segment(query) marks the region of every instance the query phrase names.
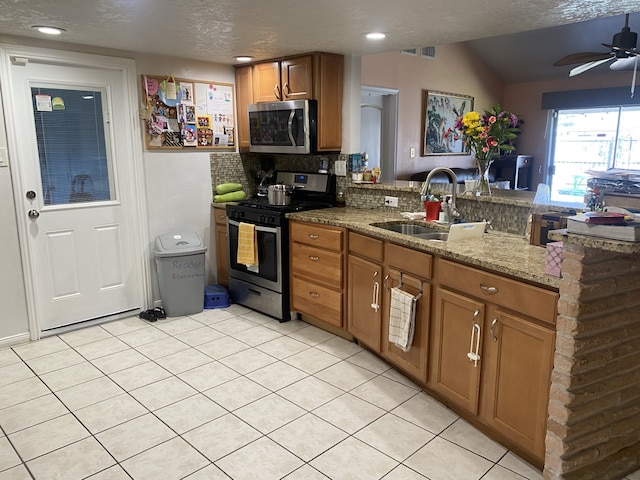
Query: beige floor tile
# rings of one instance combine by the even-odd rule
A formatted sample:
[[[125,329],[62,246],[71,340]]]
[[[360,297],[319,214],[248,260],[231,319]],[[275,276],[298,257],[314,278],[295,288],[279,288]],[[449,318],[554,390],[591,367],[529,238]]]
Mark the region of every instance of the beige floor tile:
[[[460,418],[440,434],[441,437],[450,441],[488,459],[493,462],[497,462],[507,453],[507,449],[491,439],[462,419]]]
[[[0,480],[32,480],[32,476],[29,473],[25,466],[21,464],[15,467],[11,468],[7,470],[0,471]]]
[[[233,304],[231,307],[224,309],[206,309],[199,313],[191,315],[189,317],[205,325],[212,325],[223,320],[236,316],[237,315],[230,310],[235,306]],[[236,306],[242,308],[244,312],[249,310],[244,307]]]
[[[271,329],[259,325],[248,329],[232,334],[233,337],[251,346],[256,346],[273,340],[282,336],[281,334]]]
[[[217,361],[210,362],[177,375],[181,379],[200,392],[204,391],[239,377],[238,373]]]
[[[224,472],[214,465],[212,464],[184,478],[184,480],[232,480]]]
[[[112,337],[112,334],[100,326],[95,326],[93,327],[83,328],[70,332],[62,334],[59,337],[66,343],[72,347],[76,347],[84,344],[106,339]]]
[[[106,323],[100,326],[112,334],[117,336],[121,336],[142,329],[152,328],[147,321],[141,319],[136,316],[132,316],[124,319]]]
[[[23,460],[27,461],[48,453],[65,446],[91,436],[85,428],[72,414],[66,414],[19,431],[8,436]]]
[[[302,342],[308,345],[313,346],[317,345],[335,338],[334,335],[326,331],[311,325],[310,325],[292,332],[288,336],[294,339]]]
[[[463,478],[467,480],[478,480],[493,466],[491,462],[465,449],[440,438],[436,437],[404,462],[406,466],[426,476],[432,480],[458,480]]]
[[[171,373],[154,362],[148,361],[145,363],[139,364],[129,368],[111,374],[110,378],[125,390],[130,391],[161,380],[170,377]]]
[[[28,366],[21,362],[19,363],[13,364],[0,367],[0,387],[23,380],[34,377],[34,373]]]
[[[80,480],[99,472],[115,464],[114,460],[100,444],[92,436],[35,459],[27,463],[29,468],[37,480]]]
[[[411,388],[420,392],[422,389],[421,387],[409,378],[404,375],[395,369],[392,368],[381,374],[382,376],[390,379],[402,384],[403,385]]]
[[[630,474],[625,477],[628,480],[640,480],[640,470]]]
[[[240,317],[230,317],[230,318],[220,321],[211,325],[211,327],[223,333],[228,335],[252,328],[256,326],[256,323],[244,318]]]
[[[47,385],[54,392],[105,376],[105,375],[91,363],[85,361],[75,365],[57,370],[39,376]]]
[[[121,351],[130,349],[131,347],[124,342],[117,338],[111,336],[108,338],[74,347],[77,352],[87,359],[91,360],[109,355]]]
[[[30,378],[1,387],[0,388],[0,405],[6,408],[41,396],[47,395],[51,393],[45,384],[38,377],[32,377]]]
[[[280,390],[278,394],[283,397],[304,409],[310,411],[338,397],[344,393],[342,390],[314,377],[308,377]]]
[[[434,435],[430,432],[391,414],[386,414],[353,435],[367,444],[385,453],[401,463],[403,461],[414,453],[420,448],[433,439]]]
[[[21,460],[14,448],[6,437],[0,437],[0,472],[7,469],[12,468],[21,464]]]
[[[259,432],[232,414],[228,414],[214,420],[183,435],[184,439],[213,462],[246,445],[262,436]],[[214,441],[221,438],[225,441]]]
[[[383,376],[379,376],[359,386],[349,392],[355,395],[388,411],[398,406],[418,393],[414,388],[407,387]]]
[[[403,465],[399,465],[381,479],[383,480],[430,480],[425,477]]]
[[[440,433],[459,418],[456,414],[425,393],[419,393],[394,409],[390,412],[435,434]]]
[[[191,346],[197,346],[218,339],[222,338],[226,335],[208,326],[202,326],[201,323],[199,328],[176,335],[177,339]]]
[[[315,377],[319,378],[345,391],[349,391],[358,386],[377,376],[375,373],[351,363],[342,361],[316,373]]]
[[[169,338],[171,337],[169,335],[162,331],[152,327],[147,327],[123,334],[118,337],[125,343],[134,348],[161,340]]]
[[[92,434],[96,434],[103,431],[148,413],[147,409],[126,393],[108,399],[78,410],[74,412],[77,417]]]
[[[349,357],[346,361],[354,364],[378,374],[382,374],[391,368],[390,365],[385,362],[381,359],[370,352],[366,350],[364,350],[354,355]]]
[[[340,361],[340,359],[323,351],[319,350],[315,347],[312,347],[284,359],[287,363],[310,374],[314,374]]]
[[[63,350],[34,358],[25,361],[36,374],[40,375],[87,361],[83,357],[74,350],[69,348],[70,349]]]
[[[226,336],[198,346],[196,348],[200,351],[206,354],[212,358],[218,360],[241,351],[248,350],[250,346],[232,337]]]
[[[512,471],[498,465],[494,465],[482,478],[482,480],[524,480],[526,477],[519,475]]]
[[[271,392],[262,386],[245,377],[240,377],[203,392],[205,395],[229,411],[233,411],[250,403],[271,393]]]
[[[96,435],[97,440],[120,462],[135,455],[160,444],[177,436],[172,430],[152,414],[146,414],[102,432]],[[131,440],[136,438],[136,442]]]
[[[263,367],[277,361],[275,358],[256,349],[252,348],[235,354],[230,355],[219,360],[222,363],[228,367],[241,374],[245,374]]]
[[[347,393],[316,409],[313,413],[341,429],[351,434],[354,433],[386,413],[385,411],[352,395]]]
[[[167,405],[184,399],[197,393],[197,391],[178,378],[174,377],[167,378],[131,391],[129,393],[152,412]]]
[[[69,411],[60,400],[52,394],[42,396],[5,408],[0,409],[0,424],[3,430],[8,434],[33,426],[37,424],[69,413]]]
[[[306,377],[306,373],[288,364],[280,361],[271,364],[247,374],[247,377],[272,391],[276,391],[282,388]]]
[[[309,325],[303,321],[297,320],[292,320],[285,322],[280,322],[274,319],[270,321],[263,323],[263,325],[281,333],[284,335],[288,335],[291,333],[306,327]]]
[[[20,363],[21,359],[13,350],[9,348],[0,349],[0,367],[2,367],[13,364]]]
[[[208,465],[209,461],[181,438],[177,437],[143,452],[123,462],[122,467],[136,480],[178,480]]]
[[[266,434],[280,427],[305,414],[305,410],[296,406],[296,405],[276,394],[271,394],[236,410],[234,414],[259,431]]]
[[[327,480],[327,477],[314,468],[307,464],[305,464],[282,479],[285,480]]]
[[[312,414],[307,414],[274,431],[269,434],[270,438],[307,462],[314,458],[346,438],[348,434],[318,417]]]
[[[235,480],[278,480],[301,466],[303,462],[298,458],[268,438],[264,437],[247,445],[216,462],[219,467],[226,472]],[[266,463],[264,459],[270,459]]]
[[[144,355],[153,360],[190,348],[188,345],[172,337],[166,338],[142,345],[136,347],[137,350]]]
[[[197,427],[205,424],[221,416],[227,414],[227,411],[202,394],[198,394],[167,406],[157,410],[153,413],[171,428],[179,434],[182,434]]]
[[[131,477],[118,465],[113,466],[108,468],[87,478],[87,480],[130,480]]]
[[[363,351],[363,348],[356,344],[355,342],[349,341],[339,337],[335,337],[330,340],[317,345],[316,348],[331,354],[342,359],[346,359]]]
[[[280,336],[280,337],[265,343],[257,346],[258,349],[276,358],[281,360],[303,351],[310,349],[309,345],[294,339],[287,336]]]
[[[329,450],[310,462],[310,464],[333,480],[369,479],[380,478],[397,466],[398,462],[356,439],[350,437]]]
[[[158,320],[153,326],[169,335],[174,336],[202,327],[201,323],[188,317],[183,317],[175,318],[171,317],[163,320]]]
[[[53,336],[12,347],[14,352],[18,354],[22,360],[27,360],[53,353],[71,349],[69,345],[64,342],[57,336]]]
[[[61,390],[57,394],[60,400],[72,411],[74,411],[116,396],[125,392],[115,383],[107,377],[102,377],[93,380]]]
[[[542,480],[543,477],[541,472],[536,468],[526,462],[516,455],[509,451],[498,463],[499,465],[519,474],[520,475],[530,480]]]
[[[135,349],[130,349],[93,360],[91,363],[93,364],[104,373],[108,375],[148,361],[150,360]]]
[[[176,375],[183,372],[214,361],[211,357],[193,348],[188,349],[157,359],[156,362],[161,366],[170,372]]]
[[[248,310],[244,312],[239,314],[238,315],[255,323],[255,324],[262,325],[276,321],[273,318],[256,311]]]

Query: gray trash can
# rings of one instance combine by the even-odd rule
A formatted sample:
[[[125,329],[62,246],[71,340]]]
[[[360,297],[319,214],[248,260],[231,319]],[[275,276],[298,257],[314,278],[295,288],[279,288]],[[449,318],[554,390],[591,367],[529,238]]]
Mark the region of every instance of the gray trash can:
[[[205,256],[206,248],[198,235],[193,232],[178,232],[160,235],[156,237],[154,253],[162,304],[168,317],[193,314],[203,311],[204,301],[205,271]]]

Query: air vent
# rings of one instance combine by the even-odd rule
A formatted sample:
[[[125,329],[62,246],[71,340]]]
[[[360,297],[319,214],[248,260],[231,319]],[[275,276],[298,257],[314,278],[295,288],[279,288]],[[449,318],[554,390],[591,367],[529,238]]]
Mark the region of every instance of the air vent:
[[[415,49],[406,49],[401,51],[401,53],[408,55],[416,56],[417,54],[418,49],[414,48]]]
[[[420,55],[423,57],[431,58],[435,58],[436,56],[436,47],[434,46],[430,46],[426,47],[422,47],[420,50]]]

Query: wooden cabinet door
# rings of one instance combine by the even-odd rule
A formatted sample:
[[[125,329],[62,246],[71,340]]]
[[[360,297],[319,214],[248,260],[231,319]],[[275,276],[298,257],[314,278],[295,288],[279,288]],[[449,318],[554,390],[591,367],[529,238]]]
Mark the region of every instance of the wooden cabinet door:
[[[393,270],[385,271],[383,286],[384,295],[382,317],[382,355],[393,364],[417,380],[426,382],[427,374],[428,334],[429,336],[431,297],[430,284],[416,277],[406,273],[402,275],[402,289],[415,296],[422,294],[416,304],[414,336],[412,345],[408,352],[404,352],[401,348],[389,341],[389,325],[391,294],[391,289],[399,284],[400,272]]]
[[[314,98],[318,99],[318,128],[317,147],[319,151],[340,151],[342,146],[342,115],[343,81],[344,60],[342,55],[320,53],[315,58]]]
[[[381,313],[382,307],[382,269],[380,265],[374,263],[355,256],[350,255],[348,259],[348,282],[347,287],[348,309],[348,331],[361,342],[376,352],[380,352]],[[379,306],[375,307],[376,302]]]
[[[504,434],[542,461],[544,457],[544,446],[547,423],[547,411],[550,381],[555,343],[555,333],[550,329],[534,323],[494,307],[489,309],[487,317],[488,330],[485,336],[485,348],[483,390],[482,397],[481,416],[483,420],[495,429]]]
[[[280,74],[282,94],[282,100],[301,100],[313,98],[313,67],[312,56],[309,55],[285,60],[281,62]]]
[[[254,65],[252,73],[253,77],[253,97],[254,102],[270,102],[282,100],[282,93],[280,83],[280,63],[276,61],[272,62],[267,62]]]
[[[215,227],[215,235],[217,274],[217,283],[228,287],[229,271],[228,245],[227,230],[226,224],[223,224],[216,222]],[[220,209],[214,209],[215,215],[221,215]]]
[[[437,288],[435,296],[435,305],[433,321],[433,334],[431,364],[431,370],[429,382],[432,388],[461,407],[474,414],[478,414],[479,394],[483,349],[477,349],[481,359],[476,363],[470,360],[467,354],[476,348],[477,328],[474,334],[474,325],[478,325],[480,329],[480,347],[484,333],[484,324],[485,304],[442,288]]]
[[[242,66],[235,69],[236,89],[237,126],[236,140],[241,151],[248,151],[250,146],[249,123],[247,106],[253,103],[253,66]]]

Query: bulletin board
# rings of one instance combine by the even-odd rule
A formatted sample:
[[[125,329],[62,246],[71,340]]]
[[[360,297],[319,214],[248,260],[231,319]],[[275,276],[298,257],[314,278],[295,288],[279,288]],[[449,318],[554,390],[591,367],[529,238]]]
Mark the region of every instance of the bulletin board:
[[[168,76],[141,75],[143,106],[139,114],[144,122],[144,132],[147,149],[181,149],[185,148],[235,151],[234,88],[232,84],[200,81]]]

